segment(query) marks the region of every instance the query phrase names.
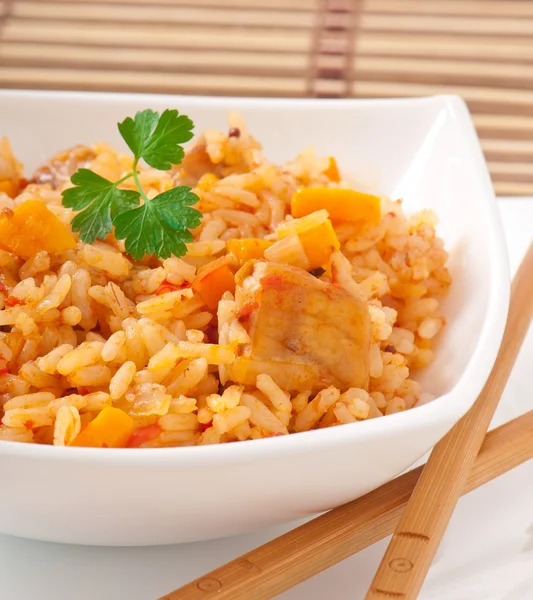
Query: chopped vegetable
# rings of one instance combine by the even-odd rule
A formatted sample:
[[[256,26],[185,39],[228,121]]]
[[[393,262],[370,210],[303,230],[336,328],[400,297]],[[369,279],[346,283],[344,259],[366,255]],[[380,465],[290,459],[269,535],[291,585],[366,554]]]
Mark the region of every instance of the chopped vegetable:
[[[323,224],[329,217],[327,210],[318,210],[300,218],[285,221],[278,225],[276,229],[276,234],[279,238],[283,238],[293,234],[297,234]]]
[[[231,239],[226,242],[226,244],[228,251],[235,255],[238,260],[243,263],[251,259],[263,258],[265,250],[273,245],[273,243],[263,239],[255,238],[246,238],[244,239]]]
[[[298,234],[301,243],[308,258],[310,265],[310,269],[314,269],[327,263],[332,253],[340,249],[340,245],[330,220],[328,219],[325,223],[313,228]]]
[[[293,195],[291,202],[291,212],[294,217],[298,218],[323,209],[327,211],[332,222],[359,222],[365,225],[376,226],[380,220],[380,197],[348,189],[311,187],[309,188],[302,188]]]
[[[71,445],[79,447],[94,447],[125,448],[133,431],[133,419],[126,413],[118,408],[110,407],[106,407],[98,414],[96,418],[87,425],[74,440]]]
[[[80,169],[70,178],[74,186],[63,192],[63,206],[79,211],[71,223],[73,231],[79,232],[80,239],[86,243],[92,243],[97,239],[104,239],[115,227],[115,237],[120,240],[124,239],[126,251],[136,260],[140,259],[146,254],[154,254],[159,258],[168,258],[171,254],[182,256],[187,252],[186,243],[192,241],[190,230],[200,225],[201,213],[190,207],[198,201],[198,197],[186,186],[175,187],[151,199],[147,197],[140,183],[137,170],[141,158],[154,169],[167,170],[184,158],[183,144],[191,139],[193,124],[188,117],[178,114],[178,110],[165,110],[161,115],[149,109],[136,114],[134,119],[128,118],[118,125],[119,131],[134,155],[132,170],[114,183],[87,169]],[[119,185],[130,178],[134,180],[138,191],[119,189]]]
[[[328,169],[324,170],[324,174],[332,181],[337,183],[341,180],[340,175],[338,168],[337,163],[334,157],[330,157],[329,162]]]
[[[157,296],[170,292],[174,291],[178,291],[183,289],[189,285],[186,281],[183,284],[177,285],[171,283],[167,280],[164,280],[154,294]]]
[[[331,222],[327,217],[327,210],[319,210],[303,217],[282,223],[276,230],[276,234],[283,239],[291,235],[297,235],[309,262],[308,270],[314,269],[322,266],[327,263],[332,253],[340,249],[340,245]],[[268,258],[272,258],[269,254]]]
[[[16,197],[20,190],[20,186],[16,183],[10,180],[0,181],[0,193],[4,193],[8,195],[8,196],[12,198]]]
[[[0,212],[0,246],[22,258],[29,259],[42,250],[52,254],[57,254],[76,247],[76,241],[66,226],[41,202],[34,200],[27,200],[12,211],[8,208]]]
[[[134,430],[129,439],[127,443],[127,448],[133,448],[138,447],[143,444],[147,442],[151,441],[157,438],[160,434],[162,430],[160,426],[156,423],[151,425],[150,425]]]
[[[9,373],[8,362],[1,354],[0,356],[0,375],[3,375]]]
[[[8,296],[5,301],[5,303],[4,303],[6,307],[11,307],[24,304],[24,301],[14,296]]]
[[[229,291],[233,293],[235,290],[235,284],[234,275],[228,264],[231,260],[228,256],[224,256],[208,264],[199,270],[196,278],[192,285],[193,290],[197,292],[205,303],[209,309],[216,309],[224,292]]]

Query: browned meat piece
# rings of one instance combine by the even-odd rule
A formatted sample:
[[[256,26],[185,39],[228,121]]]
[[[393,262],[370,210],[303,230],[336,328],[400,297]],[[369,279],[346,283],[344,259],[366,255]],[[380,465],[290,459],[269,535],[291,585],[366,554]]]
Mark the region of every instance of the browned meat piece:
[[[58,153],[47,162],[37,169],[28,183],[50,183],[54,189],[61,187],[79,168],[88,168],[93,160],[96,158],[96,154],[91,148],[81,145],[77,145],[68,150]]]
[[[196,180],[198,180],[206,173],[215,171],[215,167],[206,151],[206,144],[203,142],[198,142],[189,150],[185,154],[180,166],[186,174]]]
[[[236,275],[236,296],[237,308],[236,317],[247,330],[252,342],[242,347],[242,352],[230,369],[230,379],[246,385],[254,385],[258,373],[269,374],[279,386],[290,391],[317,390],[332,385],[344,390],[351,387],[367,388],[369,375],[369,352],[371,335],[369,312],[365,301],[355,298],[339,287],[323,282],[299,268],[260,260],[247,262]]]

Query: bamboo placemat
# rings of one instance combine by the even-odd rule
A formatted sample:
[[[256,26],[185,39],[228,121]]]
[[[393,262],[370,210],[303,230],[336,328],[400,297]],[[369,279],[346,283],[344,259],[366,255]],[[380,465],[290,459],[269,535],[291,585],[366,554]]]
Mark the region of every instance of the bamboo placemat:
[[[459,93],[468,102],[481,138],[497,195],[533,195],[533,2],[529,0],[0,0],[0,87],[58,89],[79,89],[232,95],[345,97],[414,96],[441,93]]]

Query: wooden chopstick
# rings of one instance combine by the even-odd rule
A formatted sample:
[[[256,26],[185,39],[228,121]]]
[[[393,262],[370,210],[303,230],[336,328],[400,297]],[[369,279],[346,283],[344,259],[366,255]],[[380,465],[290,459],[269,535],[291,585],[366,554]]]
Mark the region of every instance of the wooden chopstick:
[[[210,572],[163,597],[159,600],[267,600],[358,552],[391,534],[396,526],[422,471],[419,467],[389,482],[360,498],[330,511]],[[490,432],[487,436],[462,492],[467,493],[532,458],[533,454],[533,410]],[[533,276],[524,278],[517,275],[513,289],[513,299],[518,291],[522,298],[533,298]],[[521,320],[516,335],[523,340],[531,318]],[[531,274],[533,252],[531,247],[518,273],[523,272],[527,262]],[[517,305],[513,300],[508,322],[511,323],[511,312],[516,311]]]
[[[471,409],[433,449],[392,537],[366,596],[366,600],[413,600],[417,598],[433,559],[481,446],[533,316],[533,244],[531,244],[513,282],[510,307],[507,323],[500,350],[493,369],[480,395]]]

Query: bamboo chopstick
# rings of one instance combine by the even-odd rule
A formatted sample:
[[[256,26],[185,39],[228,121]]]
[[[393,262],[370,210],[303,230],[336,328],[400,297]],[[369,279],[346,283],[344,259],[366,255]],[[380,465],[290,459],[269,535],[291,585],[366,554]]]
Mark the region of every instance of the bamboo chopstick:
[[[417,598],[438,547],[479,451],[519,351],[533,315],[533,243],[529,248],[513,282],[508,320],[499,353],[493,370],[478,399],[470,410],[434,448],[425,466],[398,524],[366,596],[366,600],[389,600],[395,598],[402,600],[413,600]]]
[[[163,600],[267,600],[380,540],[392,533],[423,470],[419,467],[389,482],[360,498],[330,511],[212,571],[161,598]],[[533,410],[502,426],[488,434],[462,492],[467,493],[532,458],[533,454]],[[520,307],[517,299],[533,298],[533,248],[530,248],[513,285],[513,297],[508,323],[516,322],[516,312]],[[521,343],[529,325],[530,317],[517,322],[516,334]]]

